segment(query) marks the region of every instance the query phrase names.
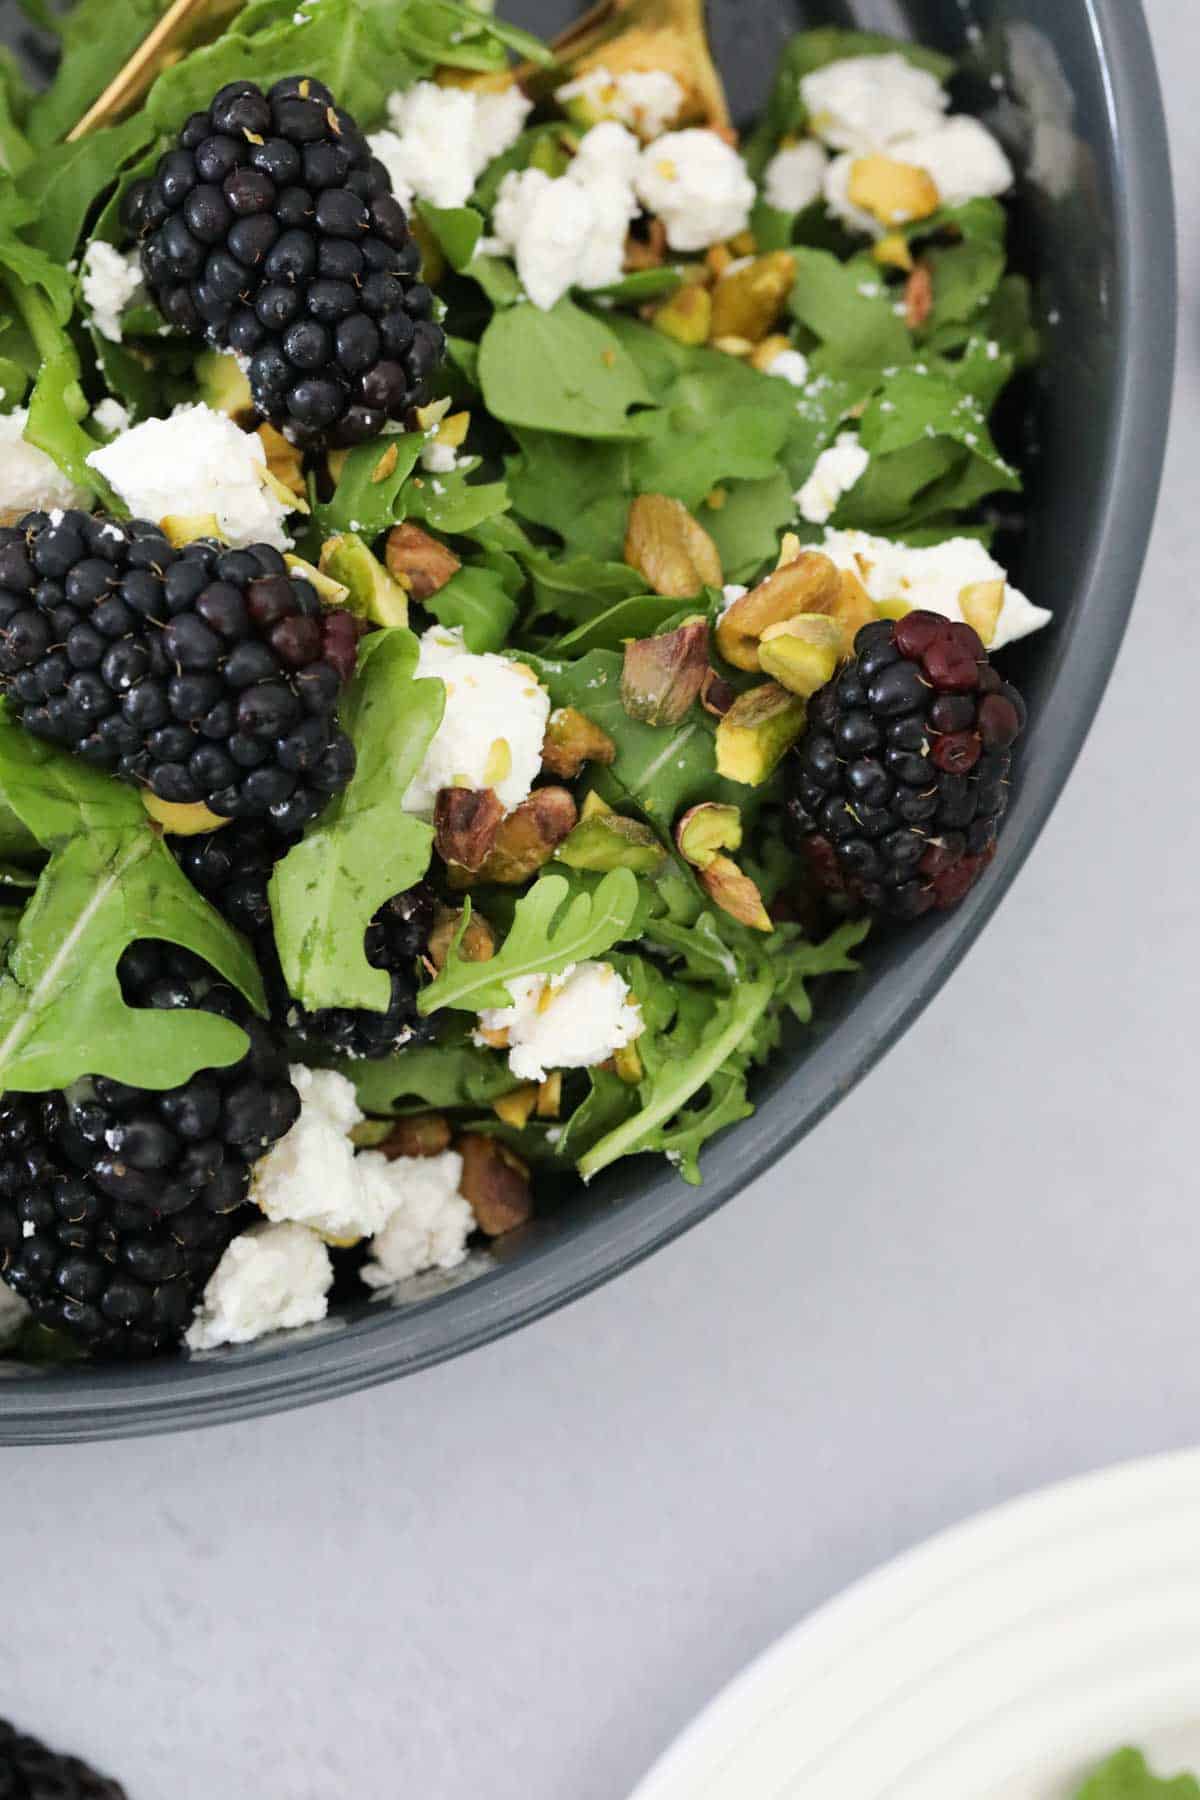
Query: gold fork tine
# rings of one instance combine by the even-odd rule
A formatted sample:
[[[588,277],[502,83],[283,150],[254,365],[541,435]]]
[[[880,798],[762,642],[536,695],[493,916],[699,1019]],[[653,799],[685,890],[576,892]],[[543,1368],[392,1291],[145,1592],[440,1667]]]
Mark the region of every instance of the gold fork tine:
[[[174,0],[172,4],[121,69],[68,135],[68,141],[78,140],[90,132],[119,118],[143,97],[159,73],[172,64],[199,27],[237,9],[238,0],[231,6],[228,0]]]

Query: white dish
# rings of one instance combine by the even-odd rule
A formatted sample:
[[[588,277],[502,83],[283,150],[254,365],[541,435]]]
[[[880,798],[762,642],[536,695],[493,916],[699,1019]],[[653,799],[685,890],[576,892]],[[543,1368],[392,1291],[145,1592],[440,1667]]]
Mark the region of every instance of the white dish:
[[[1088,1769],[1126,1742],[1140,1744],[1161,1773],[1200,1769],[1200,1453],[1192,1452],[1119,1467],[1019,1500],[938,1537],[857,1584],[789,1633],[717,1698],[644,1779],[631,1800],[1071,1800]]]

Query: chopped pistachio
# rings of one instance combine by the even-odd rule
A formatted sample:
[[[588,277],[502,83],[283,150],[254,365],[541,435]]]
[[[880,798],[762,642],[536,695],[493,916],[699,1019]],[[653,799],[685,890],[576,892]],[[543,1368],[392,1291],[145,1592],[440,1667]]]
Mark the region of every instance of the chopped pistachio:
[[[358,615],[381,625],[402,627],[408,624],[408,597],[406,592],[372,553],[364,541],[353,533],[343,533],[327,539],[321,547],[319,570],[346,589],[346,604]]]
[[[752,671],[759,667],[759,643],[765,631],[771,626],[796,615],[829,612],[841,592],[839,574],[834,564],[819,551],[803,552],[732,603],[719,617],[715,629],[716,646],[724,659],[736,668]]]
[[[756,884],[727,856],[717,855],[699,872],[698,879],[711,899],[730,916],[747,927],[767,933],[774,929]]]
[[[798,616],[767,628],[759,645],[759,661],[763,671],[792,692],[805,697],[815,693],[831,679],[841,659],[843,640],[841,625],[831,617],[817,614]]]
[[[612,812],[608,812],[580,821],[555,852],[555,859],[574,869],[601,872],[628,867],[638,873],[649,873],[661,866],[667,853],[654,832],[648,825]]]
[[[673,631],[653,638],[632,640],[625,645],[620,695],[625,711],[633,718],[652,725],[678,725],[696,700],[708,668],[709,631],[706,619],[685,622]]]
[[[691,598],[707,585],[720,587],[723,579],[719,552],[711,537],[678,500],[659,494],[645,494],[635,497],[629,511],[624,548],[624,560],[644,576],[653,592],[670,597]]]
[[[230,823],[229,819],[213,812],[203,803],[173,803],[162,800],[147,789],[141,789],[142,804],[150,818],[158,824],[166,835],[181,836],[200,835],[218,830]]]
[[[720,852],[739,849],[742,839],[742,823],[738,807],[712,802],[704,802],[687,810],[676,824],[675,839],[678,850],[687,862],[697,869],[706,868]]]
[[[799,737],[804,729],[806,709],[802,700],[774,682],[769,682],[741,694],[716,727],[716,748],[717,770],[720,775],[745,785],[756,786],[766,781],[784,754]]]

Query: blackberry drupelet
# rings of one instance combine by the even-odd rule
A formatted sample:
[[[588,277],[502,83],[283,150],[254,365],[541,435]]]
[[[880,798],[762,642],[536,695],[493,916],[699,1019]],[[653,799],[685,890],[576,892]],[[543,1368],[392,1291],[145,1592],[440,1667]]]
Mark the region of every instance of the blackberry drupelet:
[[[338,1007],[311,1012],[299,1006],[287,991],[275,948],[267,889],[275,862],[290,846],[251,821],[237,823],[209,836],[174,840],[175,854],[189,879],[232,924],[250,937],[262,968],[275,1024],[287,1033],[300,1056],[342,1056],[354,1059],[378,1059],[434,1037],[434,1024],[418,1015],[416,1000],[421,980],[421,961],[434,921],[438,900],[425,882],[391,898],[379,909],[367,929],[364,948],[368,962],[391,975],[391,1000],[385,1013]]]
[[[805,857],[821,887],[904,920],[951,907],[963,898],[994,857],[998,828],[1007,804],[1011,747],[1025,724],[1025,707],[1017,691],[991,667],[981,640],[969,626],[918,610],[897,621],[871,622],[857,633],[852,660],[810,702],[808,728],[792,759],[788,838]]]
[[[21,1733],[7,1721],[0,1719],[0,1800],[127,1800],[125,1791],[118,1783],[99,1774],[77,1758],[52,1751],[39,1741]]]
[[[257,410],[298,442],[352,444],[379,435],[388,420],[402,420],[423,400],[446,347],[430,289],[420,279],[420,253],[384,166],[372,153],[356,123],[319,80],[297,76],[278,81],[266,94],[250,80],[233,81],[218,92],[207,111],[193,114],[151,178],[133,185],[125,201],[124,223],[139,242],[144,278],[164,317],[179,330],[248,359],[249,382]]]
[[[82,1080],[65,1091],[0,1097],[0,1275],[29,1303],[38,1322],[69,1335],[100,1356],[148,1356],[179,1342],[200,1294],[228,1243],[253,1218],[246,1201],[253,1164],[291,1127],[299,1113],[299,1098],[289,1079],[287,1059],[270,1029],[252,1015],[240,996],[191,953],[162,944],[140,941],[125,952],[119,971],[128,1004],[163,1009],[199,1008],[233,1019],[246,1030],[252,1047],[238,1065],[200,1072],[183,1086],[157,1093],[101,1077]]]
[[[340,688],[354,670],[359,624],[349,612],[323,608],[312,584],[290,573],[280,552],[262,544],[234,550],[204,539],[174,549],[158,527],[143,521],[123,523],[71,511],[29,514],[15,527],[0,529],[0,688],[14,717],[32,733],[173,803],[203,803],[223,817],[267,817],[282,831],[298,830],[350,781],[354,749],[336,722]]]

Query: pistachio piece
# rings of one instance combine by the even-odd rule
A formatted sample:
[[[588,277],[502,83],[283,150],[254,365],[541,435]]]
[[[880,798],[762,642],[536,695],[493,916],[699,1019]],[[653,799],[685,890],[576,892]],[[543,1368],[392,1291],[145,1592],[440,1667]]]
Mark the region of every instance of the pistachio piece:
[[[706,343],[710,335],[713,307],[708,289],[696,284],[686,284],[654,312],[651,321],[653,328],[678,343],[688,347],[697,347]]]
[[[427,957],[436,971],[444,967],[451,946],[458,932],[462,917],[462,910],[440,906],[427,945]],[[490,960],[495,954],[495,936],[486,919],[473,908],[466,930],[456,952],[462,961],[479,962]]]
[[[816,551],[802,552],[726,608],[715,625],[716,646],[724,659],[736,668],[751,671],[759,667],[759,643],[767,628],[797,615],[831,612],[840,594],[839,572],[829,558]]]
[[[452,1133],[449,1123],[443,1115],[431,1112],[413,1115],[388,1122],[391,1128],[378,1146],[389,1159],[404,1157],[430,1157],[438,1155],[450,1147]]]
[[[769,682],[741,694],[715,728],[717,770],[720,775],[745,785],[754,786],[765,782],[781,758],[803,732],[807,709],[802,700],[774,682]]]
[[[859,576],[852,570],[841,570],[839,593],[830,614],[841,626],[843,635],[842,656],[847,659],[852,653],[855,636],[863,625],[873,622],[879,614]]]
[[[681,721],[697,698],[708,667],[709,630],[706,620],[692,620],[656,638],[632,640],[625,645],[621,685],[621,702],[630,717],[652,725],[675,725]]]
[[[151,819],[160,826],[166,835],[183,836],[199,835],[215,831],[230,823],[228,818],[215,814],[203,803],[173,803],[162,800],[148,789],[141,789],[141,797],[144,808]]]
[[[718,854],[699,873],[698,878],[703,888],[716,905],[738,922],[752,929],[769,933],[774,929],[756,884],[729,857]]]
[[[574,869],[589,871],[604,872],[617,868],[629,868],[638,873],[648,873],[660,867],[667,853],[652,829],[642,822],[627,818],[612,811],[580,821],[555,852],[555,859]]]
[[[727,337],[737,337],[756,345],[766,337],[782,313],[795,280],[796,262],[791,252],[781,250],[758,257],[747,263],[736,264],[718,279],[712,297],[711,337],[715,340]]]
[[[976,631],[985,646],[990,646],[994,640],[996,629],[1003,607],[1006,588],[1005,579],[998,579],[968,584],[961,589],[958,596],[960,610],[966,623]]]
[[[622,1082],[635,1087],[644,1077],[644,1068],[636,1044],[629,1044],[614,1051],[612,1059],[614,1071]]]
[[[925,324],[932,313],[934,302],[934,290],[932,272],[928,264],[923,262],[913,267],[904,286],[905,323],[910,330],[917,330]]]
[[[574,799],[566,788],[548,786],[536,790],[504,818],[498,829],[490,852],[478,871],[478,879],[503,885],[521,884],[545,865],[576,824],[578,813]]]
[[[388,571],[413,598],[422,601],[439,591],[461,567],[460,559],[445,545],[415,524],[405,523],[391,528],[386,541],[385,558]]]
[[[537,1088],[536,1117],[554,1119],[559,1117],[561,1110],[563,1077],[561,1071],[552,1071]]]
[[[581,711],[570,707],[560,707],[551,713],[542,747],[542,765],[546,771],[565,780],[573,779],[580,774],[585,763],[595,762],[608,766],[615,760],[616,748],[613,739]]]
[[[501,1121],[517,1129],[522,1129],[533,1114],[538,1098],[538,1084],[527,1083],[493,1101],[493,1110]]]
[[[299,449],[274,427],[266,422],[257,427],[256,434],[264,447],[267,469],[283,487],[298,499],[306,499],[306,487],[303,470],[303,460]]]
[[[321,547],[319,570],[345,588],[347,593],[346,605],[361,617],[381,625],[404,627],[408,622],[408,600],[406,591],[392,577],[359,536],[347,532],[327,539]]]
[[[710,667],[706,671],[702,681],[699,698],[702,706],[710,715],[720,718],[728,711],[736,697],[734,688]]]
[[[843,631],[838,621],[828,616],[818,614],[798,616],[766,628],[759,647],[759,661],[763,671],[792,692],[805,697],[814,694],[831,679],[841,659],[843,650]]]
[[[198,539],[207,538],[224,541],[219,522],[215,513],[194,515],[168,515],[160,520],[161,529],[171,545],[178,548]]]
[[[394,1127],[394,1121],[390,1119],[367,1117],[352,1127],[349,1136],[356,1149],[380,1149],[391,1135]]]
[[[689,864],[701,870],[709,866],[721,851],[739,849],[742,839],[741,811],[736,807],[714,802],[705,802],[686,810],[675,826],[675,842],[680,853]]]
[[[891,267],[907,272],[913,269],[913,257],[906,238],[902,233],[890,233],[875,244],[872,251],[873,259],[883,267]]]
[[[435,847],[444,862],[458,866],[472,873],[479,870],[491,852],[504,812],[493,788],[477,790],[464,787],[451,787],[438,790],[434,812]]]
[[[683,90],[684,102],[671,126],[701,122],[717,130],[729,126],[729,110],[709,46],[702,0],[626,0],[614,7],[596,7],[585,13],[570,31],[570,46],[559,45],[564,64],[575,78],[599,66],[613,75],[664,71],[671,74]]]
[[[586,820],[596,816],[611,814],[613,809],[598,793],[593,790],[588,792],[584,798],[580,812],[581,819]]]
[[[197,355],[193,367],[200,399],[212,410],[220,412],[239,422],[250,419],[255,410],[248,377],[233,353],[210,351]]]
[[[776,333],[763,338],[756,346],[750,360],[753,367],[764,373],[769,372],[773,363],[782,354],[792,349],[791,339],[783,333]]]
[[[345,605],[349,595],[345,585],[297,555],[285,552],[284,559],[290,573],[309,582],[316,590],[324,606],[339,607]]]
[[[939,208],[940,198],[936,183],[923,168],[891,159],[884,155],[876,154],[854,160],[851,168],[847,192],[851,204],[869,213],[885,226],[894,227],[930,216]]]
[[[628,565],[643,575],[652,591],[665,596],[687,598],[698,594],[704,586],[720,586],[723,580],[719,553],[711,537],[678,500],[659,494],[645,494],[635,497],[629,511],[623,555]]]
[[[498,1237],[527,1222],[533,1211],[532,1191],[528,1166],[497,1138],[473,1131],[460,1137],[456,1146],[464,1162],[459,1191],[471,1206],[479,1230],[487,1237]]]

